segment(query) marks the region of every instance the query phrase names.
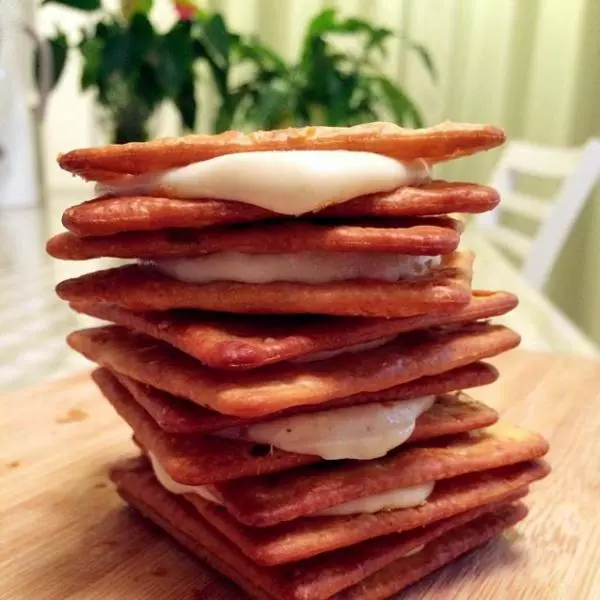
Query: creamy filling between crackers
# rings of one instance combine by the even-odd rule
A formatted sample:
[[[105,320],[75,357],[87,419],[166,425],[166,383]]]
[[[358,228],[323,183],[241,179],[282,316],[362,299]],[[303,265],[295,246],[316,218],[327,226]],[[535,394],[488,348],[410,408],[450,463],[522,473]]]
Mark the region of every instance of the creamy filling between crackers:
[[[249,254],[232,251],[222,251],[198,257],[159,260],[152,263],[160,272],[176,280],[188,283],[207,283],[219,281],[227,281],[254,284],[265,284],[275,282],[287,282],[311,284],[320,284],[359,279],[368,279],[387,282],[393,282],[424,276],[441,264],[441,256],[408,255],[393,253],[310,251],[276,254]]]
[[[424,503],[433,491],[436,482],[427,482],[420,485],[390,490],[377,494],[346,502],[306,516],[333,516],[338,515],[369,514],[385,511],[403,509],[418,506]],[[153,454],[148,453],[157,480],[169,492],[180,495],[185,494],[195,494],[212,503],[222,505],[222,500],[211,486],[194,486],[182,484],[173,480]]]
[[[316,211],[365,194],[390,191],[402,186],[426,183],[432,179],[429,166],[425,160],[402,161],[372,152],[340,150],[287,150],[283,151],[260,151],[228,154],[165,171],[145,174],[114,183],[97,185],[97,192],[124,195],[161,195],[173,198],[190,199],[209,198],[242,202],[286,215],[299,215]]]
[[[431,395],[412,399],[371,403],[306,414],[299,414],[270,421],[226,429],[213,433],[217,436],[245,440],[268,445],[289,452],[319,456],[326,460],[354,459],[359,460],[368,460],[378,458],[404,443],[413,432],[417,418],[434,404],[435,396]]]

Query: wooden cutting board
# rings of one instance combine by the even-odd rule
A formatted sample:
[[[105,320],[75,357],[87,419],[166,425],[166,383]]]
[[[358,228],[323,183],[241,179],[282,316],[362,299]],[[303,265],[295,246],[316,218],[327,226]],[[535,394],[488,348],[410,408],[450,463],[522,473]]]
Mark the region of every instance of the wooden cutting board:
[[[88,380],[88,374],[79,375],[0,398],[0,600],[238,600],[243,597],[234,587],[184,553],[177,546],[120,502],[106,476],[106,464],[134,453],[128,431]],[[548,479],[536,485],[528,502],[532,512],[510,541],[498,540],[446,568],[402,594],[404,600],[427,598],[465,600],[596,600],[600,594],[600,363],[567,356],[514,351],[495,360],[502,372],[500,382],[477,391],[476,396],[498,408],[506,418],[543,433],[552,443],[549,459],[555,471]]]

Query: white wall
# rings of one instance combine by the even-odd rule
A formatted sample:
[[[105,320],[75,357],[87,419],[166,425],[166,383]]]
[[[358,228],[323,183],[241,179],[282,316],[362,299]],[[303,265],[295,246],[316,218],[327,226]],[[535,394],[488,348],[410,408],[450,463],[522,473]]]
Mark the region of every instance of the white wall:
[[[27,22],[26,3],[19,0],[0,0],[0,147],[2,151],[0,158],[0,207],[17,206],[35,206],[39,200],[34,139],[34,130],[29,109],[28,76],[28,58],[29,42],[23,28]]]

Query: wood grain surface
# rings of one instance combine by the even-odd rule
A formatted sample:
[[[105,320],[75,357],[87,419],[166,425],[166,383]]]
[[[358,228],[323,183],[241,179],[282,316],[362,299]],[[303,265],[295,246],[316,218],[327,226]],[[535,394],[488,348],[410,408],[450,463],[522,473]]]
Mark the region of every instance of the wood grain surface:
[[[202,600],[239,600],[243,596],[207,568],[192,559],[149,524],[122,505],[106,476],[106,464],[134,453],[127,427],[121,423],[84,374],[0,398],[0,599],[5,600]],[[402,600],[427,598],[463,600],[591,600],[600,599],[600,362],[570,356],[513,351],[495,360],[502,372],[499,382],[476,391],[475,396],[498,408],[504,417],[545,434],[552,446],[549,458],[555,472],[536,486],[528,502],[532,513],[514,534],[485,546],[402,593]]]

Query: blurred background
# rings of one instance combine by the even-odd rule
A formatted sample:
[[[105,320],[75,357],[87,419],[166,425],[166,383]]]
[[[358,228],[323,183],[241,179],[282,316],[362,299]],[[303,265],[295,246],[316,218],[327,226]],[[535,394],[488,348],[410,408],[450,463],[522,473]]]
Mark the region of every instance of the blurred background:
[[[61,339],[76,320],[52,295],[52,286],[60,279],[97,267],[93,264],[50,264],[43,254],[44,239],[60,230],[60,216],[65,207],[91,198],[91,188],[56,168],[56,154],[81,146],[140,140],[195,131],[205,132],[312,124],[342,125],[374,120],[390,120],[409,127],[432,125],[443,120],[487,122],[506,128],[510,142],[504,149],[436,167],[436,177],[493,183],[505,196],[505,209],[468,224],[465,243],[477,250],[476,285],[508,289],[521,295],[521,305],[506,321],[521,331],[527,348],[597,355],[600,336],[600,4],[597,0],[351,0],[0,0],[0,391],[63,373],[75,366]]]

